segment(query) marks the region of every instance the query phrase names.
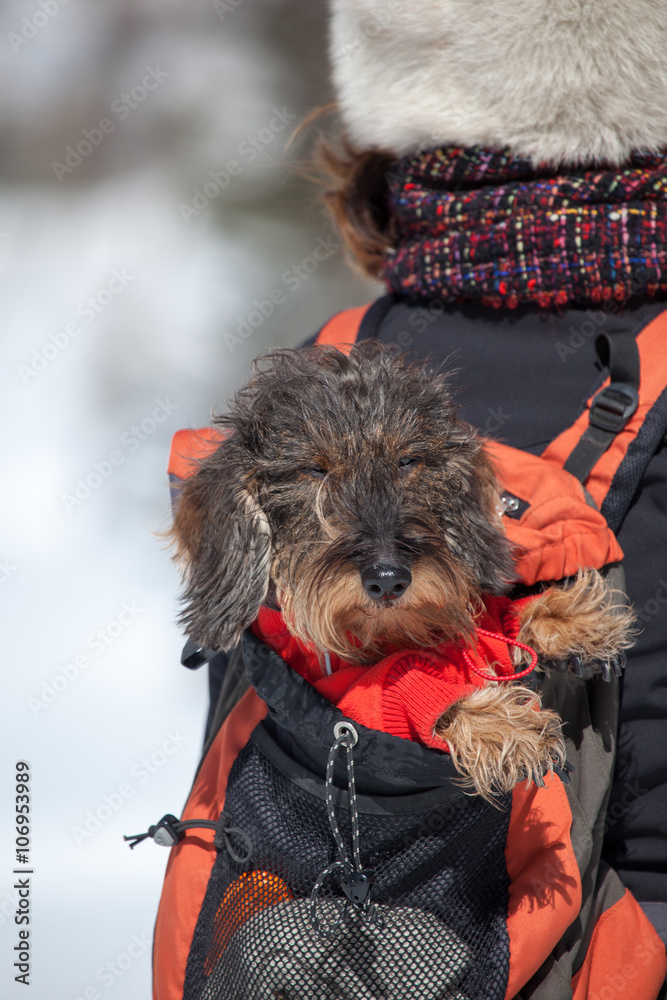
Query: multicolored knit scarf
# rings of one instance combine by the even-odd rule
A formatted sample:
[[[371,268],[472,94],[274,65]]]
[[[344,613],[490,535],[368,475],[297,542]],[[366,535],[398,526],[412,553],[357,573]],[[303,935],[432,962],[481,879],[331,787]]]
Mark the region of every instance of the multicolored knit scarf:
[[[525,303],[562,307],[572,304],[598,304],[610,299],[622,302],[636,296],[651,296],[667,292],[667,155],[634,154],[625,168],[559,170],[535,166],[504,151],[475,148],[443,148],[403,158],[389,178],[390,206],[397,232],[396,248],[385,265],[384,276],[393,290],[417,299],[476,300],[485,304],[513,308]]]

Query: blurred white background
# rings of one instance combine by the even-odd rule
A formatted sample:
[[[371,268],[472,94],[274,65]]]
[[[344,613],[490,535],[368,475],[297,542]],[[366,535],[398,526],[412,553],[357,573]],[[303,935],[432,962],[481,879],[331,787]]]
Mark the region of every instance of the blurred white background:
[[[171,434],[182,426],[201,426],[247,374],[249,360],[272,346],[297,344],[312,334],[331,313],[374,297],[378,290],[350,275],[320,207],[289,168],[288,135],[307,111],[331,96],[326,76],[324,4],[285,0],[7,0],[0,13],[0,256],[4,345],[0,576],[4,661],[0,827],[0,994],[37,1000],[146,1000],[150,995],[150,941],[168,852],[149,841],[130,853],[121,834],[141,832],[167,812],[181,812],[198,761],[207,702],[206,676],[179,667],[181,637],[176,625],[178,578],[153,531],[168,523],[167,463]],[[14,761],[30,762],[32,790],[31,988],[15,983]]]

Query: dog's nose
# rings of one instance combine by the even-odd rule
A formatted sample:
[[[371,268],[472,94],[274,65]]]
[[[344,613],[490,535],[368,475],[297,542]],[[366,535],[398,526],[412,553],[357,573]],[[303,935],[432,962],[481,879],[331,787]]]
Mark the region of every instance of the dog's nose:
[[[406,567],[381,564],[372,566],[362,570],[361,577],[363,585],[369,595],[376,600],[392,600],[401,596],[409,586],[412,580],[410,570]]]

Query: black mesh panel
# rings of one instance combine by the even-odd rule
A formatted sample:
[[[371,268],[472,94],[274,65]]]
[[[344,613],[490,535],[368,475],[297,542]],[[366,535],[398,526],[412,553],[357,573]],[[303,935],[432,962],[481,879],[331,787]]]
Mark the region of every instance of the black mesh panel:
[[[262,738],[263,751],[251,740],[232,767],[226,796],[224,827],[242,829],[253,841],[252,859],[245,865],[234,861],[225,847],[221,822],[216,839],[220,846],[196,929],[186,972],[184,1000],[434,1000],[502,1000],[507,986],[509,948],[506,924],[508,881],[504,858],[510,799],[503,799],[503,810],[458,792],[443,799],[442,794],[358,799],[362,867],[375,877],[371,898],[376,907],[373,921],[351,905],[339,930],[329,940],[317,934],[312,925],[310,896],[319,875],[338,857],[326,813],[322,782],[305,787],[272,761]],[[329,876],[318,898],[317,914],[322,927],[332,924],[344,904],[339,878]],[[346,844],[352,842],[347,794],[338,793],[337,818]],[[232,832],[227,837],[232,854],[242,854],[245,842]]]

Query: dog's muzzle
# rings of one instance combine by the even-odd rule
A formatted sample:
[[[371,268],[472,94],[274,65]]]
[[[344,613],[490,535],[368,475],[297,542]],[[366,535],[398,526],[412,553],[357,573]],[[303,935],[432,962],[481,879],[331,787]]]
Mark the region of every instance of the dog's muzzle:
[[[390,601],[399,598],[407,589],[413,580],[409,568],[402,566],[394,566],[383,564],[369,566],[361,571],[362,584],[370,597],[377,601]]]

